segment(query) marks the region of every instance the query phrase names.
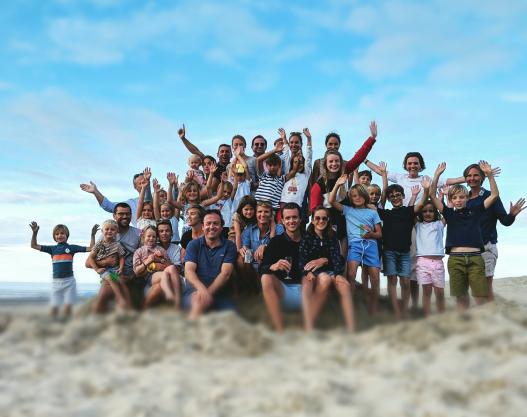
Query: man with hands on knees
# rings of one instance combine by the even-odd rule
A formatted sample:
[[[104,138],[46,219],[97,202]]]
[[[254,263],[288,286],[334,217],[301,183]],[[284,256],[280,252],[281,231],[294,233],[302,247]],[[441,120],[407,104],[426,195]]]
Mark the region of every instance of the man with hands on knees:
[[[189,319],[194,320],[209,309],[232,309],[234,306],[227,292],[225,286],[232,273],[237,254],[236,245],[232,242],[222,237],[223,220],[218,210],[207,210],[203,219],[203,225],[204,235],[189,242],[185,254],[185,277],[188,282],[183,291],[183,308],[190,308]]]

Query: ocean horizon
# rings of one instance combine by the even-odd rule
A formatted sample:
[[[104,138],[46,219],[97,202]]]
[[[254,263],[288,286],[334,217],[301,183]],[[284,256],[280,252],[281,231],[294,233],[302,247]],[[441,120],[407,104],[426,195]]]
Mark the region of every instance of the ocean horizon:
[[[51,286],[51,282],[18,282],[0,281],[0,301],[26,300],[27,301],[48,301],[50,296]],[[77,294],[79,300],[84,300],[95,296],[99,288],[99,283],[89,283],[77,282]]]

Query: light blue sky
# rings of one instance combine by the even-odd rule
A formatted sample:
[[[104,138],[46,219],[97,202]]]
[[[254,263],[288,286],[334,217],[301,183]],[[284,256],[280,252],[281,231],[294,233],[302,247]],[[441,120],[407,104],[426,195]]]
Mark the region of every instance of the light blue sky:
[[[0,15],[0,155],[3,183],[0,195],[3,229],[0,239],[0,263],[8,266],[0,280],[48,280],[50,273],[49,257],[27,249],[30,237],[29,220],[41,223],[40,243],[51,242],[50,230],[58,222],[69,224],[72,244],[87,241],[91,224],[109,217],[98,209],[93,197],[79,190],[79,183],[94,180],[103,193],[116,200],[132,197],[131,176],[145,166],[151,166],[155,177],[164,179],[168,170],[184,173],[187,153],[177,138],[176,129],[184,121],[189,137],[205,152],[214,154],[218,145],[239,132],[249,139],[260,132],[272,140],[281,125],[288,131],[310,126],[315,142],[315,157],[322,156],[324,135],[335,130],[343,137],[342,154],[349,157],[368,134],[368,121],[377,119],[380,137],[369,159],[387,161],[390,169],[400,171],[404,153],[415,150],[423,153],[430,175],[438,162],[448,161],[447,176],[458,176],[468,164],[483,158],[504,169],[498,183],[504,203],[525,195],[525,118],[527,107],[527,3],[523,1],[385,1],[268,2],[244,1],[156,2],[113,0],[59,0],[43,2],[21,0],[3,3]],[[520,257],[526,253],[527,216],[523,213],[512,228],[499,227],[500,253],[497,276],[525,275]],[[95,275],[83,269],[80,255],[75,267],[80,280],[94,281]]]

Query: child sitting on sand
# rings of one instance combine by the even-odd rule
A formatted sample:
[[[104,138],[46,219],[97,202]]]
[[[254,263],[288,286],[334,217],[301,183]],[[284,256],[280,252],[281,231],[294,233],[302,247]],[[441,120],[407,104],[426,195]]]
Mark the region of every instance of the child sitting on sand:
[[[111,288],[115,296],[118,306],[123,309],[131,308],[131,299],[127,288],[120,278],[124,267],[126,251],[120,243],[116,239],[118,232],[118,223],[114,220],[110,219],[102,223],[102,237],[93,248],[89,256],[97,263],[109,258],[115,258],[115,263],[109,267],[99,267],[95,269],[100,276],[103,283],[107,283]]]
[[[98,229],[99,225],[94,225],[91,232],[91,239],[89,247],[68,244],[69,230],[66,225],[60,224],[56,225],[53,229],[53,238],[58,244],[50,246],[40,245],[37,242],[37,235],[40,227],[34,221],[29,224],[32,231],[31,248],[50,254],[52,258],[53,274],[53,279],[50,302],[51,306],[50,315],[57,318],[60,306],[64,303],[64,313],[65,317],[70,317],[72,310],[72,306],[76,300],[76,283],[73,272],[73,257],[75,253],[89,252],[95,243],[95,235]]]

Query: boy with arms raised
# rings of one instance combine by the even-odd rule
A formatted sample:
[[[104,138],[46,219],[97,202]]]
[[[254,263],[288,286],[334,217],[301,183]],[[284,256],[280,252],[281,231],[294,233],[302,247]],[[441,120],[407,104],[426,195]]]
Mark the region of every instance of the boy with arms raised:
[[[470,289],[477,305],[487,302],[488,292],[488,285],[485,273],[484,261],[481,255],[484,247],[480,225],[481,216],[496,200],[500,196],[491,166],[482,160],[479,165],[484,174],[488,177],[491,193],[483,202],[470,208],[466,207],[468,192],[464,185],[453,185],[448,192],[448,201],[452,203],[452,208],[445,206],[441,200],[436,197],[437,184],[440,176],[446,169],[446,162],[441,163],[437,168],[430,189],[430,196],[434,205],[443,215],[447,223],[446,253],[450,255],[448,261],[448,269],[450,281],[450,292],[452,296],[456,296],[458,309],[462,311],[469,307],[468,287]]]

